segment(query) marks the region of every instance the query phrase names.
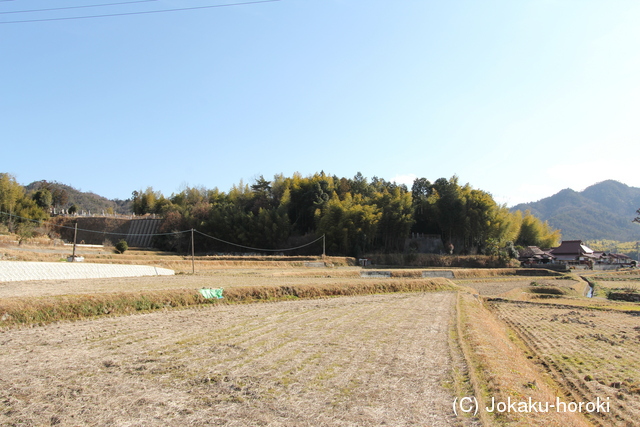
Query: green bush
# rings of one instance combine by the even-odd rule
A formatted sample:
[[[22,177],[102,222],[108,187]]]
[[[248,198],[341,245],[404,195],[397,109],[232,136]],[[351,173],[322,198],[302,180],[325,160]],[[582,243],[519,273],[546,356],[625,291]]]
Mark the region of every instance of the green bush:
[[[127,242],[123,239],[116,243],[115,248],[116,253],[118,253],[122,254],[129,248]]]

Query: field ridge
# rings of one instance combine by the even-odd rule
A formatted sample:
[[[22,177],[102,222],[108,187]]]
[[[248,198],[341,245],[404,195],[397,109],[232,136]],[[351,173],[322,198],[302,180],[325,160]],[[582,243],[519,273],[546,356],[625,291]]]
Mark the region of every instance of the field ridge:
[[[180,289],[92,294],[82,295],[65,295],[30,298],[17,297],[0,299],[0,328],[19,325],[42,324],[65,320],[74,320],[111,315],[125,315],[138,312],[212,304],[228,304],[281,301],[295,299],[307,299],[343,296],[368,295],[384,293],[454,291],[460,288],[447,278],[431,278],[429,279],[399,279],[383,281],[363,281],[351,284],[256,286],[234,287],[224,290],[222,299],[206,299],[195,289]]]

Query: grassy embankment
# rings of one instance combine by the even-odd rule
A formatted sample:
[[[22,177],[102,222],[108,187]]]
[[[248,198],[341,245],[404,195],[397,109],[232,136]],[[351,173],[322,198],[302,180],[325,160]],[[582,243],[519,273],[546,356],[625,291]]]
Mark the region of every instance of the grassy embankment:
[[[316,271],[300,271],[293,268],[275,272],[267,281],[278,281],[278,284],[225,287],[223,300],[204,299],[196,289],[175,288],[171,289],[152,289],[132,291],[99,292],[88,294],[66,294],[37,297],[8,297],[0,300],[0,327],[17,325],[45,323],[62,320],[69,320],[108,315],[124,315],[144,311],[195,306],[203,304],[226,304],[356,295],[403,292],[448,291],[461,289],[447,278],[422,278],[422,270],[391,270],[391,277],[380,280],[360,278],[359,271],[349,270],[327,270],[325,278],[320,279],[320,283],[308,284],[294,283],[316,275]],[[457,269],[452,271],[455,278],[480,277],[510,277],[528,273],[518,269],[483,269],[473,270]],[[346,282],[340,278],[349,278]]]
[[[0,327],[29,324],[38,324],[64,320],[71,320],[109,315],[121,315],[152,310],[195,306],[205,304],[226,304],[279,301],[283,300],[316,298],[402,292],[451,291],[458,289],[456,285],[444,278],[430,279],[402,279],[378,281],[363,280],[348,284],[261,286],[235,287],[224,290],[224,299],[205,299],[197,290],[185,289],[131,292],[108,293],[89,295],[71,295],[31,298],[6,298],[0,301]]]
[[[545,372],[535,361],[535,357],[517,335],[484,306],[481,300],[467,293],[459,293],[457,310],[458,314],[457,322],[459,341],[469,368],[468,374],[478,404],[478,415],[484,426],[505,426],[509,425],[528,426],[542,425],[563,427],[572,426],[586,427],[591,425],[583,416],[573,413],[560,413],[553,411],[545,413],[508,411],[502,412],[489,412],[486,408],[491,408],[493,399],[497,402],[526,402],[530,399],[534,402],[555,402],[556,396],[568,401],[564,392]]]

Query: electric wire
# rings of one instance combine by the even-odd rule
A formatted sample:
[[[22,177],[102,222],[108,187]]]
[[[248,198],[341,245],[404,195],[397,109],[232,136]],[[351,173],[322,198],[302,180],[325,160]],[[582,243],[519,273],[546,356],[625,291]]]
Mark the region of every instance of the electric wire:
[[[121,236],[126,235],[127,237],[140,236],[160,236],[175,235],[194,232],[211,239],[233,246],[245,249],[263,252],[282,252],[300,249],[311,245],[323,239],[326,236],[323,235],[312,241],[306,244],[295,247],[289,248],[274,249],[258,248],[242,245],[227,241],[204,233],[195,229],[184,230],[165,233],[140,234],[132,233],[117,233],[78,228],[77,231],[80,231],[105,235],[110,235]],[[0,211],[0,214],[7,215],[10,217],[18,218],[36,223],[40,225],[46,225],[73,230],[77,228],[56,224],[41,220],[36,220],[5,212]]]
[[[150,14],[174,12],[206,9],[228,7],[250,5],[266,3],[278,2],[282,0],[257,0],[253,1],[249,1],[236,3],[229,3],[213,5],[189,7],[184,8],[166,9],[146,11],[116,13],[99,15],[89,15],[70,17],[47,18],[26,20],[4,21],[0,22],[0,24],[16,24],[23,23],[44,22],[70,20],[102,18],[124,16]]]
[[[1,15],[8,14],[28,13],[41,12],[52,11],[65,10],[85,8],[104,7],[121,5],[141,3],[145,3],[159,1],[157,0],[136,0],[134,1],[129,1],[114,3],[109,3],[90,5],[72,6],[52,8],[42,9],[21,10],[15,11],[6,11],[0,12]]]
[[[85,229],[79,228],[76,230],[80,231],[93,233],[106,235],[127,236],[158,236],[173,235],[183,233],[187,233],[192,230],[177,231],[166,233],[143,234],[137,233],[118,233]],[[28,221],[36,223],[40,225],[47,225],[53,227],[65,228],[66,229],[75,230],[75,227],[66,226],[45,221],[41,220],[36,220],[24,217],[17,215],[4,212],[0,212],[2,214]]]
[[[255,248],[247,246],[237,244],[230,242],[208,235],[197,230],[193,230],[197,233],[204,236],[220,242],[235,246],[246,249],[259,251],[272,252],[281,252],[294,250],[306,247],[323,239],[324,235],[306,244],[299,246],[291,248],[277,249],[273,249]]]

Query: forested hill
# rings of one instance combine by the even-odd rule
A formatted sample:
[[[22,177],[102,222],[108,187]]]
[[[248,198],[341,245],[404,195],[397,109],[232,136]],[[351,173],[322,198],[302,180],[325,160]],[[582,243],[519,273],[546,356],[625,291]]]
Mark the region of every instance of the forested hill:
[[[168,197],[150,187],[145,190],[135,191],[128,202],[135,215],[157,215],[164,219],[154,245],[161,249],[184,251],[188,249],[189,239],[182,239],[175,232],[194,229],[204,236],[215,236],[197,244],[208,252],[228,252],[240,245],[245,248],[264,248],[268,251],[301,247],[322,237],[328,253],[359,257],[368,253],[403,253],[406,249],[417,253],[424,235],[438,236],[442,246],[439,250],[460,254],[481,254],[497,256],[506,261],[515,251],[515,246],[532,246],[549,247],[559,244],[560,234],[534,216],[520,212],[511,213],[507,207],[496,203],[489,193],[458,182],[458,177],[440,178],[432,182],[424,178],[416,178],[410,191],[405,185],[374,177],[369,180],[360,173],[351,178],[328,175],[323,172],[304,177],[298,173],[288,178],[281,174],[268,181],[261,176],[251,185],[241,183],[227,192],[204,188],[187,188]],[[75,208],[78,213],[90,210],[92,214],[120,212],[117,201],[109,201],[94,194],[80,192],[62,184],[39,181],[24,188],[9,174],[0,172],[0,229],[26,236],[35,233],[33,222],[48,220],[51,210]],[[233,248],[224,242],[233,242]]]
[[[89,212],[97,214],[108,213],[131,214],[131,200],[111,200],[91,192],[84,192],[71,186],[55,182],[50,182],[43,180],[33,182],[24,187],[26,192],[29,193],[44,189],[48,190],[52,197],[51,205],[59,209],[68,209],[74,204],[78,212]]]
[[[640,239],[640,225],[631,221],[637,216],[636,212],[640,207],[640,188],[631,187],[617,181],[607,180],[593,185],[580,192],[569,189],[565,189],[554,195],[536,202],[518,205],[511,208],[511,212],[530,210],[533,215],[549,223],[551,227],[561,230],[564,240],[598,240],[603,239],[627,242]]]

